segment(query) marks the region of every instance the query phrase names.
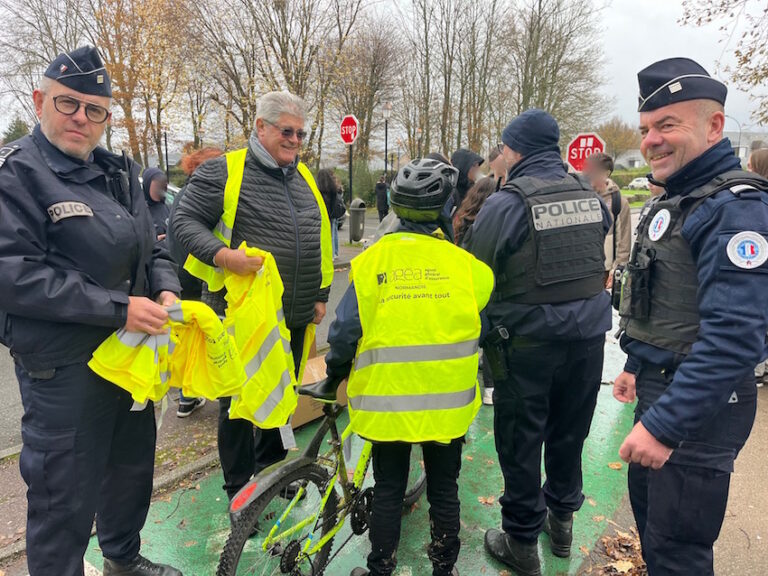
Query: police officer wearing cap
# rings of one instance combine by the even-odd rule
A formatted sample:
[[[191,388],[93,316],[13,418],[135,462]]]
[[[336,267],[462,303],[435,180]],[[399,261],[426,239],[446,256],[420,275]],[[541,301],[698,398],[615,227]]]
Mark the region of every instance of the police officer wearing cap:
[[[604,240],[612,219],[606,207],[586,181],[568,174],[559,153],[559,128],[554,118],[542,110],[530,109],[511,121],[502,132],[503,154],[510,169],[505,185],[485,202],[468,234],[467,249],[493,268],[498,283],[486,311],[493,329],[484,342],[484,350],[494,368],[495,443],[506,486],[501,500],[503,530],[487,530],[484,545],[491,555],[523,575],[538,576],[541,572],[536,540],[543,529],[549,532],[552,551],[561,557],[570,555],[573,515],[583,504],[581,465],[582,446],[590,427],[601,381],[605,333],[611,326],[610,299],[604,288]],[[546,447],[545,467],[548,480],[541,486],[541,445]]]
[[[156,433],[153,406],[135,406],[129,393],[95,375],[86,365],[96,347],[118,328],[159,335],[168,316],[163,306],[172,303],[180,288],[171,261],[155,243],[155,232],[138,179],[140,167],[124,155],[119,156],[97,146],[110,116],[111,82],[96,49],[88,46],[58,56],[49,66],[32,98],[40,121],[31,134],[0,149],[0,292],[5,313],[0,314],[0,334],[12,353],[23,402],[21,473],[28,487],[27,558],[30,576],[80,576],[85,572],[83,560],[95,514],[105,576],[181,575],[177,569],[152,563],[139,555],[140,537],[151,497]]]
[[[742,170],[730,142],[723,138],[725,87],[696,62],[685,58],[671,58],[654,63],[638,73],[641,149],[651,168],[650,181],[666,189],[639,224],[637,240],[624,276],[620,311],[623,333],[620,343],[629,356],[624,371],[614,382],[614,396],[622,402],[632,402],[637,394],[636,423],[620,449],[620,456],[629,463],[629,493],[649,574],[713,574],[713,547],[723,521],[734,460],[750,434],[757,406],[753,367],[766,356],[766,330],[768,326],[768,181]]]

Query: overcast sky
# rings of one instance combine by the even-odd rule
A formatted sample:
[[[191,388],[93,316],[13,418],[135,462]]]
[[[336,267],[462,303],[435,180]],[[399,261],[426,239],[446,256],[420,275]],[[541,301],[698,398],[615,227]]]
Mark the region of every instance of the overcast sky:
[[[703,27],[683,26],[677,23],[683,12],[681,0],[608,0],[608,5],[600,14],[603,27],[603,45],[606,62],[605,94],[614,98],[614,112],[633,125],[637,123],[637,72],[655,61],[671,57],[687,57],[696,60],[713,76],[725,81],[728,86],[728,94],[725,107],[726,113],[740,122],[744,131],[768,131],[768,127],[761,127],[754,124],[751,114],[756,107],[747,94],[734,86],[723,69],[726,65],[734,63],[733,53],[744,24],[739,24],[730,42],[719,29],[719,23]],[[725,130],[738,130],[736,122],[726,117]]]

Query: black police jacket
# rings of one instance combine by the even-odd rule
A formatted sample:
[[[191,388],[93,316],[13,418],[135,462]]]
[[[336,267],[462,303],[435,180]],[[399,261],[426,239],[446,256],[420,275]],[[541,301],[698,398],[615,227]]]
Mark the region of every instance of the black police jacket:
[[[0,150],[0,298],[0,334],[16,360],[28,371],[38,371],[89,360],[94,349],[115,330],[126,323],[129,295],[154,297],[163,289],[178,293],[180,287],[169,256],[155,241],[155,232],[139,182],[140,166],[123,155],[118,156],[102,148],[94,149],[91,162],[84,162],[64,154],[47,140],[38,126],[32,133]]]

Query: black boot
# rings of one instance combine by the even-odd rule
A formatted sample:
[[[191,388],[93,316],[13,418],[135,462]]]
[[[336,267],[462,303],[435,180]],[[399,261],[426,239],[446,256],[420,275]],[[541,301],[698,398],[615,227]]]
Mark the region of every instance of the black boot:
[[[127,564],[119,564],[104,557],[103,576],[183,576],[182,572],[170,566],[161,564],[156,564],[138,554],[134,559]]]
[[[570,556],[573,536],[572,532],[573,520],[573,514],[569,513],[561,515],[556,514],[550,510],[545,521],[544,532],[549,535],[551,551],[554,555],[562,558],[566,558]]]
[[[511,536],[497,529],[489,529],[485,534],[484,544],[486,549],[492,557],[510,567],[520,576],[541,576],[540,560],[538,555],[537,542],[526,543],[516,540]]]

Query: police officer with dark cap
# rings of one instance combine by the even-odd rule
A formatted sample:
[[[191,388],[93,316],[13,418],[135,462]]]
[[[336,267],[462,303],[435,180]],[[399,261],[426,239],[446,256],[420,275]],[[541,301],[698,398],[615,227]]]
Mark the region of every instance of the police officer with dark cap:
[[[503,153],[510,170],[505,185],[485,202],[469,232],[466,248],[493,268],[498,283],[486,311],[492,330],[482,345],[494,370],[494,425],[496,445],[506,489],[501,499],[503,530],[489,529],[484,537],[487,552],[520,574],[536,576],[541,573],[536,541],[542,529],[549,533],[552,552],[563,557],[570,555],[573,515],[583,504],[581,465],[582,446],[590,427],[601,381],[605,333],[611,327],[610,298],[604,287],[604,240],[612,219],[606,207],[586,181],[568,174],[559,153],[559,128],[554,118],[542,110],[530,109],[511,121],[502,133]],[[541,486],[541,445],[546,445],[546,482]]]
[[[622,402],[632,402],[637,394],[636,423],[620,449],[620,456],[629,463],[629,493],[649,574],[694,574],[704,576],[713,574],[713,545],[722,526],[734,460],[750,434],[757,406],[753,367],[766,356],[766,331],[768,323],[768,181],[742,170],[730,142],[722,137],[727,88],[691,59],[675,58],[659,61],[639,72],[641,149],[651,168],[650,181],[666,189],[639,224],[637,240],[624,275],[620,308],[623,350],[629,355],[624,371],[614,382],[614,396]]]
[[[84,556],[95,514],[105,576],[181,575],[177,569],[153,563],[139,555],[140,537],[151,497],[156,433],[153,407],[135,405],[129,393],[95,375],[86,365],[96,347],[118,328],[159,335],[168,316],[163,306],[172,303],[180,288],[170,260],[155,243],[155,232],[138,179],[140,167],[124,155],[119,156],[97,146],[110,116],[111,82],[96,49],[86,46],[58,56],[49,66],[32,98],[40,121],[31,134],[0,149],[0,279],[3,313],[0,334],[13,355],[23,403],[21,473],[28,487],[27,559],[30,576],[76,576],[84,574]]]

